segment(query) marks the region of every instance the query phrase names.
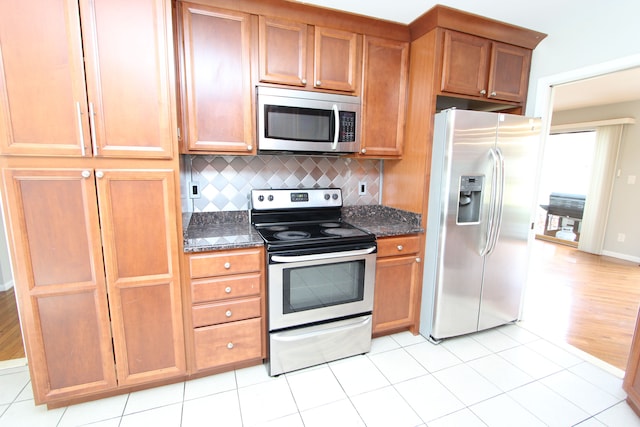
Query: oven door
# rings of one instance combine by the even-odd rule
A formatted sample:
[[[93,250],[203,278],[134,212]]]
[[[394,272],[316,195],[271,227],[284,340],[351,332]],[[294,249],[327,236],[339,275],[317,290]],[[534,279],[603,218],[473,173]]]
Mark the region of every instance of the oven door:
[[[269,330],[272,331],[371,312],[373,307],[376,256],[376,247],[374,243],[364,249],[344,250],[323,253],[299,255],[287,254],[270,254],[268,270]]]

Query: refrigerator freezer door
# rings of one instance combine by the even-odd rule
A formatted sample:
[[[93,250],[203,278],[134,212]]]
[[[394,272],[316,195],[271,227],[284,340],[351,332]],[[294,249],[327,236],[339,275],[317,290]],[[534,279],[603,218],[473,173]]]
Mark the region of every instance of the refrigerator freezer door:
[[[490,159],[490,149],[495,145],[497,115],[473,111],[449,110],[440,114],[448,116],[448,120],[437,117],[434,138],[434,162],[442,161],[440,165],[432,165],[428,218],[425,275],[424,285],[427,293],[432,292],[433,305],[430,335],[437,339],[473,332],[477,330],[482,288],[483,260],[480,254],[487,242],[489,203],[491,193],[492,171]],[[466,198],[467,194],[461,194],[461,183],[468,181],[469,177],[482,178],[482,191],[475,196],[481,198],[479,221],[459,222],[459,205],[473,202]],[[429,238],[429,233],[437,233],[437,239]],[[429,329],[427,324],[420,332]]]
[[[501,151],[504,158],[504,191],[500,232],[494,249],[485,259],[484,276],[480,315],[478,321],[478,330],[490,328],[518,319],[524,286],[526,281],[528,253],[527,246],[530,228],[531,212],[533,204],[535,178],[540,130],[540,120],[517,116],[500,114],[496,148]]]

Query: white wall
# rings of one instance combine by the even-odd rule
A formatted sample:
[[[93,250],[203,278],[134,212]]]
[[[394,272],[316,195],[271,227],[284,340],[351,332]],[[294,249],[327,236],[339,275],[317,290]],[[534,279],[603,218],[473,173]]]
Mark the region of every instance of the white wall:
[[[637,214],[640,210],[640,153],[640,101],[636,101],[609,105],[563,111],[553,113],[552,125],[567,124],[621,118],[631,117],[636,119],[636,124],[625,124],[617,162],[617,168],[620,172],[619,176],[615,178],[612,191],[610,209],[603,248],[603,254],[636,261],[640,260],[640,219]],[[624,242],[618,242],[618,233],[622,233],[626,236]],[[629,176],[635,177],[637,183],[629,184]]]

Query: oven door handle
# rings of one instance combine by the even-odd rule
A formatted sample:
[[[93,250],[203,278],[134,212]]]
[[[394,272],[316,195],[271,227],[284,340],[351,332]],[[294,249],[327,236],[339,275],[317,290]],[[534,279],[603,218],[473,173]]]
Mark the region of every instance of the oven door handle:
[[[373,253],[376,249],[375,245],[374,247],[366,248],[366,249],[350,251],[317,254],[293,256],[272,255],[271,260],[275,262],[281,262],[285,263],[300,262],[320,260],[335,258],[340,258],[344,257],[365,255]]]

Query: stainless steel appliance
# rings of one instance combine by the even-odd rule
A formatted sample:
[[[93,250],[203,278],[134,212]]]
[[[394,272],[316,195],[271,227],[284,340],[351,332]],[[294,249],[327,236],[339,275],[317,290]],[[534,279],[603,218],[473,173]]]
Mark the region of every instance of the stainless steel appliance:
[[[527,266],[527,248],[534,202],[534,185],[541,120],[506,114],[450,109],[436,114],[433,142],[420,331],[423,336],[436,340],[486,329],[517,320],[519,316]]]
[[[342,193],[340,189],[251,190],[251,221],[266,243],[269,346],[269,375],[275,375],[354,355],[369,352],[371,344],[373,297],[377,247],[375,236],[341,220]]]
[[[361,104],[360,97],[266,87],[257,87],[258,152],[263,153],[272,152],[337,154],[358,152],[360,147],[360,116]]]

